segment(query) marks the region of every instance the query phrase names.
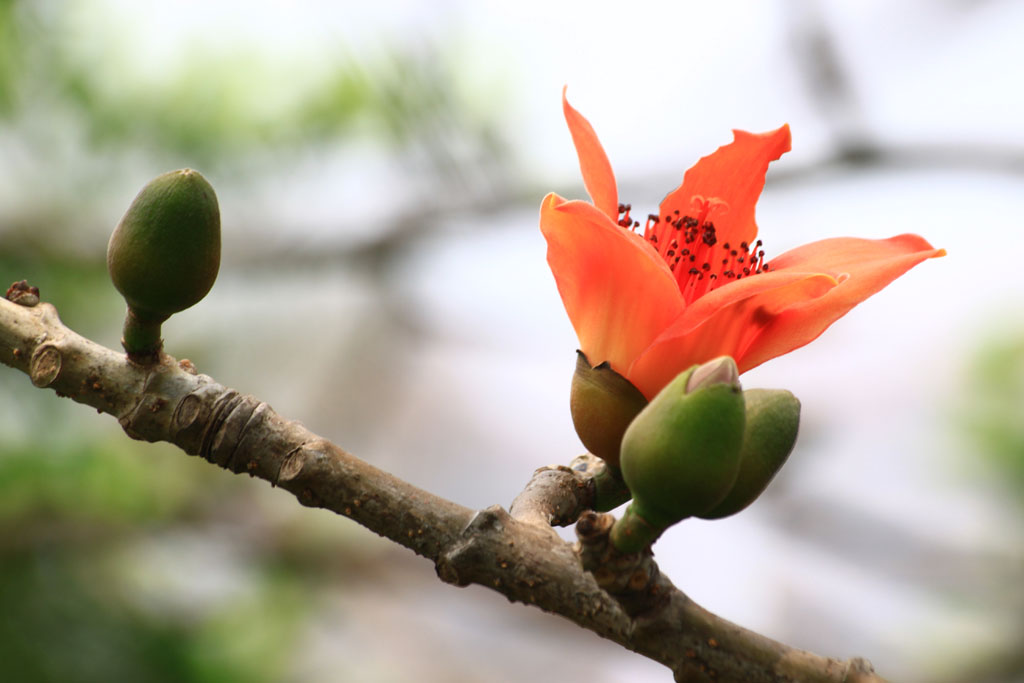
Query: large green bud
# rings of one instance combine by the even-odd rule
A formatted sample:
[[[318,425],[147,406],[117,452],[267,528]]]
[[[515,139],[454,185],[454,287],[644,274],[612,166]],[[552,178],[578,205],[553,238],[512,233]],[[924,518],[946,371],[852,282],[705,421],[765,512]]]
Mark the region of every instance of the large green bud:
[[[621,450],[622,475],[633,496],[632,512],[657,529],[663,529],[685,518],[707,512],[720,502],[732,488],[738,473],[745,420],[744,399],[735,362],[730,357],[722,357],[683,372],[667,385],[631,423],[623,438]]]
[[[727,517],[744,509],[760,496],[786,461],[796,442],[800,415],[800,401],[790,392],[785,390],[754,389],[744,392],[746,405],[746,423],[738,473],[734,485],[722,501],[709,510],[696,516],[709,520]]]
[[[188,168],[163,174],[151,181],[138,193],[112,234],[107,251],[108,268],[114,284],[130,306],[140,315],[166,318],[197,303],[209,292],[217,276],[220,260],[220,218],[218,202],[213,188],[199,172]]]
[[[575,429],[580,439],[589,452],[601,458],[612,468],[618,469],[623,435],[634,418],[647,404],[647,400],[637,388],[605,362],[593,368],[582,351],[578,351],[576,368],[570,389],[570,409]]]
[[[123,342],[130,357],[157,356],[161,346],[159,325],[173,314],[194,305],[209,292],[217,276],[220,260],[220,216],[216,193],[200,172],[188,168],[159,175],[142,188],[115,229],[108,244],[107,265],[114,284],[129,305]]]

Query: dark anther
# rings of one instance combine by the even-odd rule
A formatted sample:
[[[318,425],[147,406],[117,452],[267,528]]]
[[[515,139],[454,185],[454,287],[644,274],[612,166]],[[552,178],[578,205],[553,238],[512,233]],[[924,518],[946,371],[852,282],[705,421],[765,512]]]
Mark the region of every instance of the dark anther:
[[[716,245],[717,239],[713,225],[709,223],[705,225],[705,229],[702,240],[708,247]]]
[[[623,216],[617,220],[617,224],[621,227],[629,229],[637,227],[639,224],[634,222],[630,215],[631,208],[632,208],[630,204],[619,204],[618,209],[619,214]]]

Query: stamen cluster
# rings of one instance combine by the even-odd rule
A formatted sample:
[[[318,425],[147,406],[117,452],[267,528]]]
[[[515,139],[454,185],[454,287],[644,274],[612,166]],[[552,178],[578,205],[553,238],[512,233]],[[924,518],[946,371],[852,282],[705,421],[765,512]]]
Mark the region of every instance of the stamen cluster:
[[[664,216],[649,214],[643,228],[642,236],[657,250],[673,272],[686,302],[689,303],[726,282],[766,272],[769,268],[760,239],[752,247],[745,240],[735,247],[728,242],[719,243],[714,222],[708,219],[711,213],[728,211],[728,204],[716,198],[706,199],[695,195],[693,199],[693,212],[684,214],[677,209]],[[630,216],[632,208],[630,204],[620,204],[618,225],[636,232],[641,224]]]

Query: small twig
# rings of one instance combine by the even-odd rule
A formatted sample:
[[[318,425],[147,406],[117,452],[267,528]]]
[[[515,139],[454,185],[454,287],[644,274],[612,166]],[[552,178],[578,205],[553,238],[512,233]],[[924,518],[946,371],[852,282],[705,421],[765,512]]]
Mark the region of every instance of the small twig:
[[[545,466],[536,470],[524,489],[512,502],[509,511],[513,518],[524,522],[546,526],[567,526],[575,523],[581,513],[593,507],[594,493],[594,485],[591,478],[569,467],[563,466]]]

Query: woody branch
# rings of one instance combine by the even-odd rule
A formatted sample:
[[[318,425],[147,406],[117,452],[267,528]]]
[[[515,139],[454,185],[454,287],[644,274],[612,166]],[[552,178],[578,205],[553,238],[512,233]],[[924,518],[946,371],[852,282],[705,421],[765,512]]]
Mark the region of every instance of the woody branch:
[[[637,614],[634,602],[605,590],[581,564],[580,554],[551,529],[550,524],[571,524],[588,508],[594,492],[587,466],[540,469],[512,506],[512,514],[496,505],[477,512],[416,487],[362,461],[299,424],[279,417],[267,403],[218,384],[186,362],[164,355],[157,364],[142,365],[77,334],[62,324],[54,307],[33,295],[17,296],[21,304],[0,298],[0,362],[27,374],[35,387],[48,389],[117,418],[129,437],[152,442],[165,441],[232,472],[258,477],[292,493],[302,505],[327,509],[349,518],[432,561],[442,581],[460,586],[478,583],[520,603],[536,605],[669,667],[678,681],[713,680],[859,682],[880,680],[863,658],[842,661],[794,649],[729,622],[699,607],[660,573],[650,558],[640,558],[650,580],[643,588],[652,599]],[[599,516],[588,517],[583,548],[601,544]],[[596,571],[614,584],[618,561]]]

